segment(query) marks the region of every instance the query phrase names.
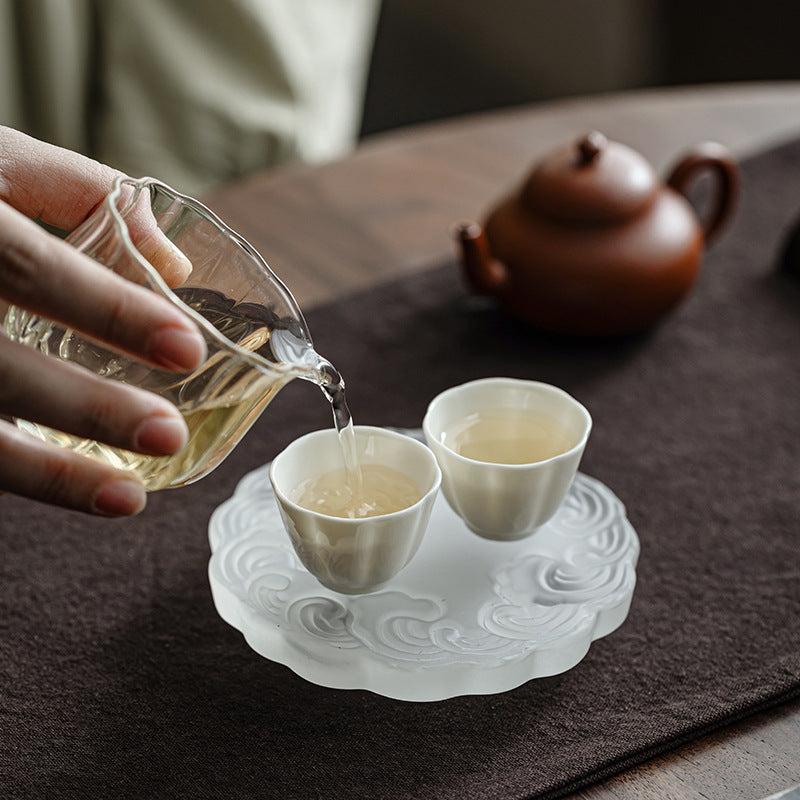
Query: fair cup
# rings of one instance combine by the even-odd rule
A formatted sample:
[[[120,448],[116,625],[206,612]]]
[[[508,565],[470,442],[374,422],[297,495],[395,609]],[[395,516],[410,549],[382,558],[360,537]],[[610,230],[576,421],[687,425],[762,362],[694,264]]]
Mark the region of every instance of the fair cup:
[[[517,540],[530,535],[552,518],[565,498],[576,472],[591,430],[592,422],[589,412],[566,392],[554,386],[539,382],[506,378],[489,378],[474,381],[444,391],[431,402],[423,421],[423,432],[442,470],[442,490],[449,504],[470,530],[482,537],[494,540]],[[474,460],[458,453],[447,444],[447,434],[459,421],[476,414],[495,413],[501,410],[534,411],[553,421],[566,436],[567,446],[564,451],[546,459],[519,464],[496,463]]]
[[[422,542],[441,481],[441,472],[431,451],[422,443],[396,432],[377,427],[354,426],[359,464],[382,464],[404,473],[415,482],[422,493],[421,499],[409,507],[392,513],[362,518],[344,518],[327,515],[298,505],[292,498],[297,487],[306,480],[343,466],[342,447],[335,429],[315,431],[297,439],[273,460],[269,474],[282,520],[296,553],[305,567],[324,586],[343,594],[359,594],[375,591],[400,572],[411,560]]]

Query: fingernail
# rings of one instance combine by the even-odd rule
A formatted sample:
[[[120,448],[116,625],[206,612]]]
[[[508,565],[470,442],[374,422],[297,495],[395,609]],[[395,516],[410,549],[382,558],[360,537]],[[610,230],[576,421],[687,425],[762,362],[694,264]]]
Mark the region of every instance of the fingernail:
[[[175,275],[175,279],[181,282],[187,278],[191,273],[193,268],[190,260],[175,243],[168,239],[166,239],[169,250],[170,257]]]
[[[165,327],[154,332],[150,337],[149,348],[150,357],[159,364],[170,369],[183,370],[195,369],[204,359],[206,354],[206,347],[204,339],[199,333],[175,327]]]
[[[134,435],[134,443],[136,451],[149,455],[162,456],[177,453],[185,447],[188,439],[188,430],[182,418],[172,415],[167,416],[152,416],[145,419],[141,422]]]
[[[185,281],[192,272],[192,265],[190,259],[171,241],[161,234],[158,239],[157,244],[152,252],[147,251],[143,253],[157,270],[171,288],[175,288]]]
[[[123,478],[111,480],[101,486],[94,498],[92,505],[94,512],[102,515],[112,517],[129,516],[137,514],[143,510],[146,504],[146,495],[142,484],[136,481]]]

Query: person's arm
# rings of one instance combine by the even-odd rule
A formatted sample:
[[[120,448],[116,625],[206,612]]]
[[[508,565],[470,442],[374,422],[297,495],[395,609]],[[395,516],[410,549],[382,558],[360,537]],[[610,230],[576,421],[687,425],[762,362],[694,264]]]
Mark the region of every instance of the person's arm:
[[[4,301],[61,323],[148,362],[175,370],[192,369],[203,359],[204,341],[192,322],[160,296],[120,278],[28,219],[34,217],[63,230],[75,229],[106,196],[118,172],[82,156],[44,143],[0,126],[0,302]],[[84,370],[49,357],[0,333],[0,414],[19,417],[111,445],[153,455],[172,455],[186,443],[187,428],[176,408],[162,398],[130,386],[98,378]],[[134,473],[119,470],[40,441],[17,430],[11,423],[0,420],[0,490],[79,510],[111,516],[133,515],[145,506],[145,492]],[[172,285],[180,283],[191,265],[165,243],[166,258],[152,259],[162,265],[162,273]]]

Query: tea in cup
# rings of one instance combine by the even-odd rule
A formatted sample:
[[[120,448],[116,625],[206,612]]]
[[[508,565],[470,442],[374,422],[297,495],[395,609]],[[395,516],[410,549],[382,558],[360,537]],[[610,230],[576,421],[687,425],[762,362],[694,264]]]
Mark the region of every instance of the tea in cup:
[[[273,460],[269,475],[284,526],[301,562],[324,586],[345,594],[360,594],[376,590],[400,572],[416,553],[423,539],[441,481],[441,471],[433,454],[424,444],[394,431],[368,426],[354,426],[355,444],[361,488],[348,485],[339,435],[334,429],[315,431],[297,439]]]
[[[425,437],[442,470],[442,490],[449,504],[470,530],[487,539],[516,540],[532,534],[554,515],[565,498],[576,472],[591,430],[592,421],[588,411],[565,391],[545,383],[507,378],[487,378],[454,387],[438,395],[429,405],[423,423]]]

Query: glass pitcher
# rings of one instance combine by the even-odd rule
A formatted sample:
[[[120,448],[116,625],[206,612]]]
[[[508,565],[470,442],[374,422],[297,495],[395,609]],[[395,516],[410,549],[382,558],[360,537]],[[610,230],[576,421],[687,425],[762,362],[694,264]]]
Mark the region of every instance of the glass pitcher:
[[[69,435],[25,420],[15,420],[18,426],[42,439],[138,473],[148,491],[187,484],[204,477],[228,455],[279,390],[297,376],[326,387],[341,384],[335,369],[315,352],[303,316],[291,294],[252,246],[200,203],[153,179],[116,179],[112,190],[94,214],[66,238],[73,246],[120,275],[167,298],[197,323],[207,343],[208,359],[191,373],[176,373],[147,365],[115,352],[78,333],[36,315],[11,306],[3,324],[10,338],[36,347],[47,354],[78,364],[104,377],[129,383],[163,396],[176,405],[189,427],[189,441],[181,454],[164,457],[146,456]],[[151,263],[142,255],[143,243],[163,236],[180,250],[192,264],[192,273],[179,287],[171,290]]]

